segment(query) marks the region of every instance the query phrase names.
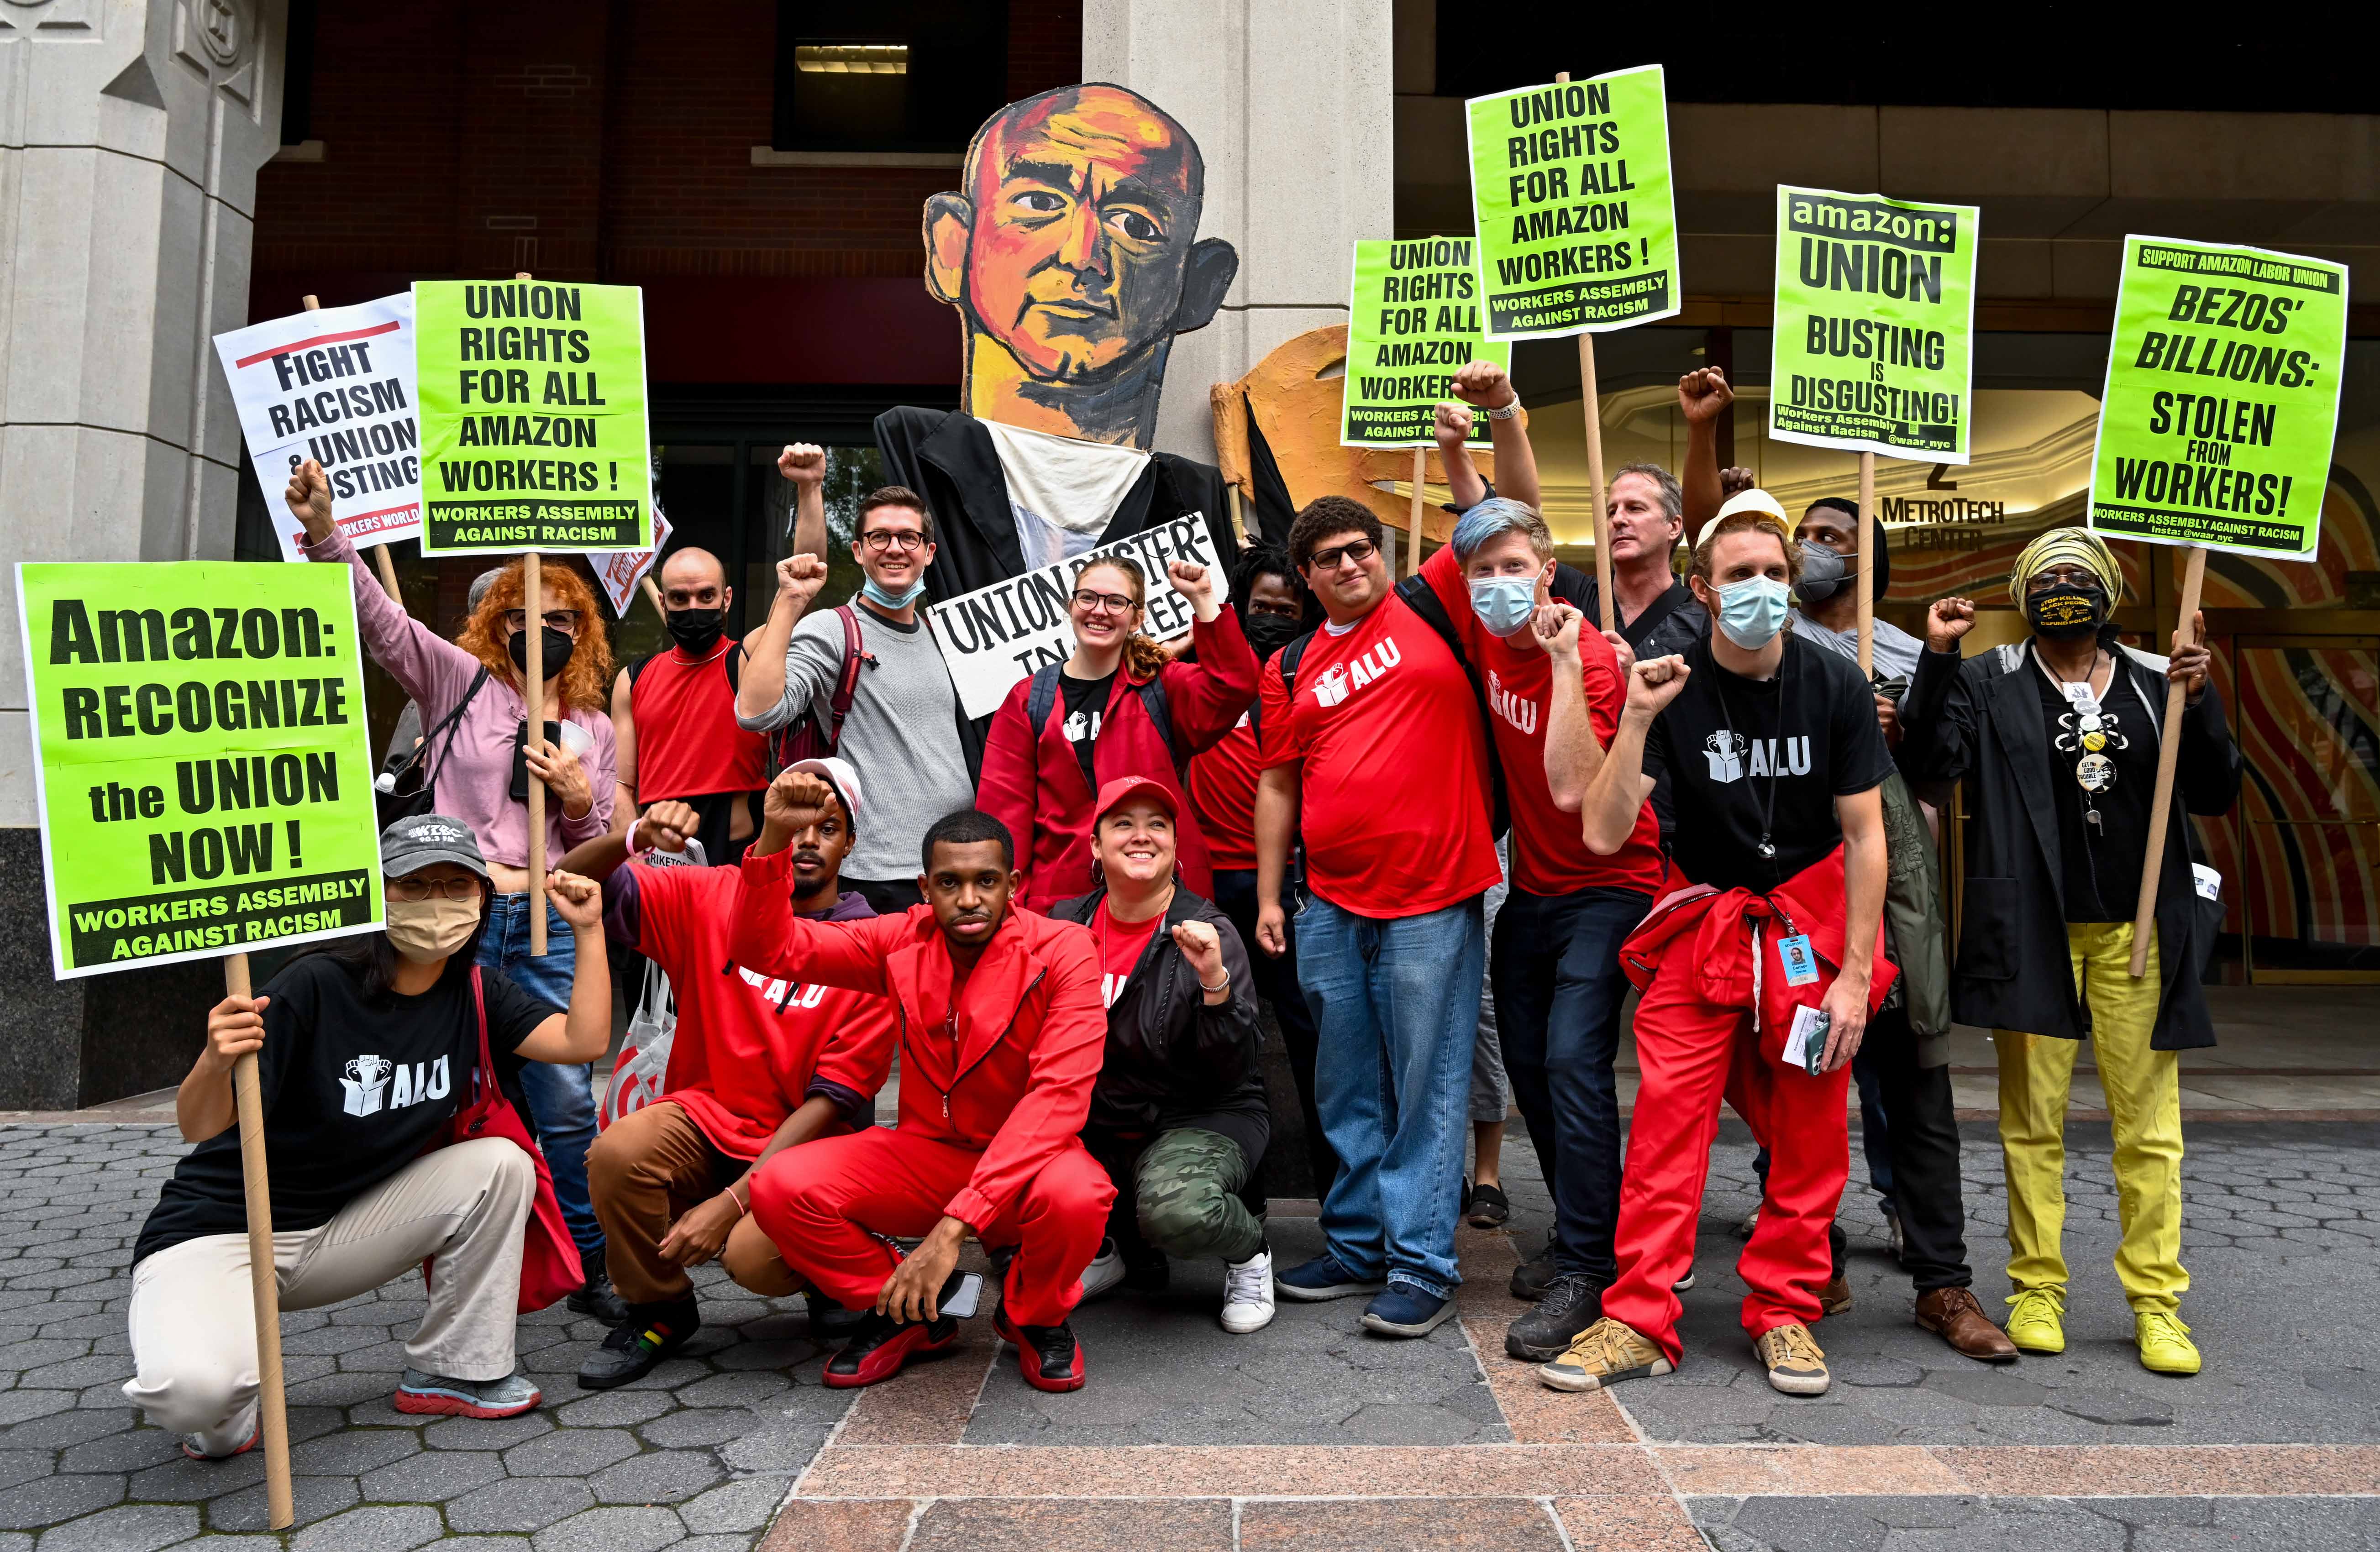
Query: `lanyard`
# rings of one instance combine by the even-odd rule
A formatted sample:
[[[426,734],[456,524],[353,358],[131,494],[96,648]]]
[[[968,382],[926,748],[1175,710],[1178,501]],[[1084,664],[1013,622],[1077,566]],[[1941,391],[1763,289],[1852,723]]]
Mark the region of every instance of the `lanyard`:
[[[1755,850],[1764,860],[1774,860],[1778,851],[1772,840],[1774,806],[1780,780],[1781,758],[1773,760],[1766,798],[1758,803],[1762,831]],[[1723,723],[1732,743],[1736,737],[1723,685],[1714,678],[1712,688],[1720,710]],[[1780,745],[1785,732],[1785,700],[1786,682],[1783,662],[1780,659],[1778,678],[1778,726]],[[1751,781],[1750,763],[1753,744],[1746,740],[1744,746],[1747,783]]]

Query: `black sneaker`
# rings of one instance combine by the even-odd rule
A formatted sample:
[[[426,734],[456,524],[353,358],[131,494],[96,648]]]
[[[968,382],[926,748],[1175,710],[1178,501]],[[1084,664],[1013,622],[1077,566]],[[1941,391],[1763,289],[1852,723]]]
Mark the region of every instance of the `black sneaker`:
[[[1535,1307],[1511,1325],[1504,1343],[1509,1356],[1540,1364],[1560,1357],[1579,1335],[1601,1317],[1600,1301],[1605,1283],[1584,1273],[1559,1276],[1546,1291]]]
[[[851,1335],[857,1328],[867,1312],[847,1309],[823,1294],[813,1291],[805,1294],[811,1337],[821,1343],[841,1341]]]
[[[628,1317],[610,1332],[601,1347],[581,1365],[577,1381],[583,1389],[602,1390],[623,1386],[647,1375],[665,1358],[682,1348],[701,1324],[696,1301],[688,1299],[673,1303],[632,1307]]]
[[[1509,1288],[1513,1298],[1533,1302],[1542,1298],[1559,1276],[1554,1262],[1554,1232],[1549,1230],[1543,1248],[1537,1255],[1518,1267],[1510,1279]]]
[[[582,1251],[582,1267],[586,1279],[581,1289],[568,1295],[565,1301],[567,1308],[577,1314],[593,1316],[608,1326],[617,1327],[631,1319],[630,1308],[615,1291],[606,1270],[604,1251],[600,1248],[590,1253]]]
[[[1082,1388],[1087,1375],[1080,1348],[1069,1324],[1062,1322],[1054,1326],[1026,1326],[1009,1321],[1004,1306],[995,1314],[995,1328],[1002,1339],[1017,1348],[1020,1374],[1028,1385],[1044,1392],[1062,1393]]]
[[[826,1366],[820,1378],[828,1388],[858,1388],[879,1383],[898,1374],[910,1358],[939,1352],[956,1340],[957,1318],[944,1316],[929,1322],[897,1322],[872,1310],[863,1313],[849,1340]]]

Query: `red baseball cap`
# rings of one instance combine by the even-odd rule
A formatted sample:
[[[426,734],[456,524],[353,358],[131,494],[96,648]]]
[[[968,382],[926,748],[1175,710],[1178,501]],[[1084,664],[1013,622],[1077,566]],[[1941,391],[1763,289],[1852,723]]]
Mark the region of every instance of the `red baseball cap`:
[[[1093,822],[1095,826],[1116,807],[1135,799],[1146,796],[1163,808],[1170,818],[1178,818],[1178,799],[1171,788],[1160,781],[1148,776],[1125,776],[1111,780],[1102,786],[1097,797]]]

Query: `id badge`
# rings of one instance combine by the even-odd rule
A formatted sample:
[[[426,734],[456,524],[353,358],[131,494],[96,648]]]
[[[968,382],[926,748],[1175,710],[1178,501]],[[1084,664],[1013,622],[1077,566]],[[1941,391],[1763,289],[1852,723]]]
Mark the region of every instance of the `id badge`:
[[[1814,984],[1819,979],[1819,971],[1809,936],[1803,934],[1776,940],[1776,946],[1784,977],[1788,986],[1797,987]]]

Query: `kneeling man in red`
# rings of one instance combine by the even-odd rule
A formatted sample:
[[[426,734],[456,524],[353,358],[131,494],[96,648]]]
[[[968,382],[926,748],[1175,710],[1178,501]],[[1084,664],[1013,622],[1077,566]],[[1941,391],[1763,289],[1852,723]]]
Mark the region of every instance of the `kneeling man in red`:
[[[788,906],[786,841],[834,803],[832,788],[798,769],[779,776],[765,796],[763,831],[745,860],[732,951],[739,964],[759,973],[886,995],[894,1000],[902,1072],[898,1130],[873,1128],[781,1153],[759,1170],[750,1192],[754,1216],[794,1268],[842,1304],[869,1312],[822,1376],[828,1387],[867,1386],[892,1376],[911,1356],[949,1346],[957,1324],[941,1307],[962,1285],[955,1267],[964,1237],[972,1231],[1003,1270],[998,1331],[1016,1347],[1026,1383],[1052,1392],[1081,1388],[1085,1363],[1067,1319],[1103,1231],[1115,1188],[1079,1140],[1107,1037],[1100,969],[1091,932],[1011,906],[1019,883],[1011,835],[998,820],[971,808],[938,819],[923,839],[922,904],[902,915],[844,922],[798,918]],[[875,1061],[872,1087],[885,1080],[892,1049],[887,1043]],[[924,1236],[905,1259],[889,1242]]]

